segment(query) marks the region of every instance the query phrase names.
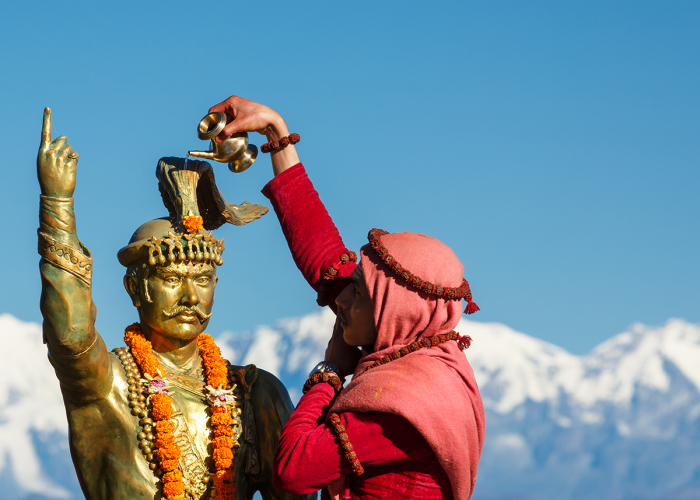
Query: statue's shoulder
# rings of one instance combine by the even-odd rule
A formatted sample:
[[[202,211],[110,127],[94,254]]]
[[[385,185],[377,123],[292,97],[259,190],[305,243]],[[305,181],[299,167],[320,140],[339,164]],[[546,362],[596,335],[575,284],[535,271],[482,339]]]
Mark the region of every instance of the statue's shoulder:
[[[229,371],[234,373],[233,382],[239,386],[243,394],[248,394],[253,403],[257,406],[271,400],[276,403],[279,401],[286,403],[290,400],[287,389],[284,385],[275,375],[252,364],[242,367],[229,364]]]

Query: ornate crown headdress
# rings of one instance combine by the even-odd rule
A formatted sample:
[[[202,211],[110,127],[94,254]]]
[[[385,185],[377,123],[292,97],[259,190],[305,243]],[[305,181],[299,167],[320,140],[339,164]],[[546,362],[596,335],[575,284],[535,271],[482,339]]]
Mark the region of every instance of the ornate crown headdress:
[[[258,219],[268,212],[268,207],[244,202],[240,205],[228,204],[216,185],[213,170],[210,164],[203,161],[167,157],[159,159],[156,175],[163,202],[169,213],[168,217],[152,220],[139,227],[131,238],[128,245],[118,251],[119,262],[126,267],[140,260],[146,260],[149,265],[165,265],[169,263],[187,261],[206,262],[222,266],[223,239],[217,240],[211,232],[227,222],[236,225],[243,225]]]

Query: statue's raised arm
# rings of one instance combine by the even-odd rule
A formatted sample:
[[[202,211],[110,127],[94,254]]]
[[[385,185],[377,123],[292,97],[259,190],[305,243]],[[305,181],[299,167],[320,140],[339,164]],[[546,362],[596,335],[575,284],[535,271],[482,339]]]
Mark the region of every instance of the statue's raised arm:
[[[68,143],[64,134],[51,141],[51,110],[45,107],[40,146],[37,159],[37,174],[41,190],[39,215],[38,246],[41,257],[40,270],[42,280],[41,309],[44,320],[43,324],[44,340],[48,345],[50,359],[61,382],[65,402],[78,406],[101,396],[109,390],[110,381],[108,352],[94,325],[96,309],[92,301],[92,258],[89,250],[78,240],[72,195],[75,189],[78,155]]]

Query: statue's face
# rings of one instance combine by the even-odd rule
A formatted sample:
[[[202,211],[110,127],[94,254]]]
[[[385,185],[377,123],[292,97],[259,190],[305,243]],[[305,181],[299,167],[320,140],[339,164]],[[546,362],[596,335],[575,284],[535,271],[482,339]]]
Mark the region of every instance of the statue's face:
[[[138,308],[142,326],[146,326],[148,332],[173,340],[190,340],[195,338],[206,329],[213,305],[215,288],[217,281],[216,270],[212,265],[204,263],[181,262],[151,269],[146,283],[148,296],[145,296],[143,286],[138,287],[138,301],[133,301]]]

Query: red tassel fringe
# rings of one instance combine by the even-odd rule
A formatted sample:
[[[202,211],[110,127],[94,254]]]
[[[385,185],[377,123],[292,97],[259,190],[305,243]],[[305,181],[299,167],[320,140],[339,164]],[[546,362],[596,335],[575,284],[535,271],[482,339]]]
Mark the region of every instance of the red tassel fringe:
[[[468,336],[460,336],[457,340],[458,346],[460,350],[464,350],[470,347],[472,341],[471,337],[467,335]]]
[[[465,309],[464,313],[468,315],[470,315],[480,310],[480,309],[476,303],[471,300],[469,300]]]

